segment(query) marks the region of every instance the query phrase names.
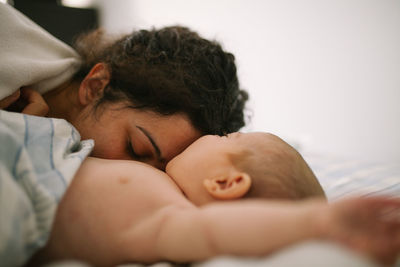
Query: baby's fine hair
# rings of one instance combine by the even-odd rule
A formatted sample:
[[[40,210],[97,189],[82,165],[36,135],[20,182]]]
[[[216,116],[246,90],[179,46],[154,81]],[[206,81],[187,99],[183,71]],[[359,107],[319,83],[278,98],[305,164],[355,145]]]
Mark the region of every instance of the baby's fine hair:
[[[101,62],[106,63],[111,73],[111,79],[96,107],[108,102],[127,102],[129,107],[150,110],[163,115],[170,115],[178,113],[186,114],[194,126],[204,134],[216,134],[221,135],[239,130],[245,123],[246,117],[244,113],[245,104],[248,98],[247,92],[239,87],[237,72],[234,55],[223,50],[219,43],[202,38],[195,32],[186,27],[172,26],[158,29],[144,30],[138,30],[118,38],[112,38],[99,29],[80,36],[76,41],[74,47],[81,56],[83,61],[82,67],[75,77],[76,81],[84,78],[94,65]]]
[[[311,169],[298,151],[280,138],[269,133],[265,133],[265,143],[254,142],[249,144],[238,154],[232,156],[232,160],[234,164],[239,170],[248,173],[252,179],[252,184],[250,189],[244,197],[249,198],[286,199],[296,200],[314,197],[321,197],[325,198],[325,194],[319,182]]]

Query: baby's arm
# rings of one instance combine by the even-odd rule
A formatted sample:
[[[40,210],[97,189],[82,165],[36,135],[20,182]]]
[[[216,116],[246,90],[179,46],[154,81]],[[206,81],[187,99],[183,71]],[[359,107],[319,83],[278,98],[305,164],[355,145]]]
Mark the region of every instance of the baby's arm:
[[[339,242],[384,264],[393,264],[400,250],[400,199],[376,198],[355,198],[345,200],[332,204],[327,204],[322,201],[314,200],[299,202],[267,202],[241,201],[233,203],[221,203],[207,206],[198,211],[192,211],[178,210],[172,213],[164,223],[160,233],[158,246],[164,258],[185,261],[206,259],[212,256],[224,254],[231,254],[249,256],[259,256],[268,254],[286,246],[308,239],[322,239]]]
[[[163,223],[158,237],[157,248],[162,258],[182,262],[203,260],[217,255],[230,254],[248,256],[259,256],[268,254],[288,245],[304,240],[321,237],[321,231],[315,215],[323,210],[325,205],[323,201],[291,202],[256,201],[248,200],[249,201],[221,202],[190,210],[180,209],[171,210]]]

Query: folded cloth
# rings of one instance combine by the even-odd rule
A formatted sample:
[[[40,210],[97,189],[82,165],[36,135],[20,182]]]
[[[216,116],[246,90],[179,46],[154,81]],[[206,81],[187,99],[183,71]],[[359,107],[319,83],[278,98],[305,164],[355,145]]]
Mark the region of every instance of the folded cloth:
[[[71,47],[56,38],[11,6],[0,2],[0,99],[7,97],[20,88],[24,86],[30,86],[42,94],[60,85],[68,80],[76,73],[80,66],[80,57]]]
[[[48,239],[58,203],[82,162],[86,158],[93,148],[93,140],[80,141],[80,135],[73,126],[64,120],[32,116],[0,110],[0,142],[1,146],[0,153],[0,266],[21,266],[30,258],[32,254],[44,245]]]

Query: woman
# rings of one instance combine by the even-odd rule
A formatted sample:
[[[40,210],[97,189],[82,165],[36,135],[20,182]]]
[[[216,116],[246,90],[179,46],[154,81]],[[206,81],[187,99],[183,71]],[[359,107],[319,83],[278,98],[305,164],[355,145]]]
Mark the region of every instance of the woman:
[[[132,159],[142,161],[162,169],[168,161],[203,134],[222,134],[239,130],[244,124],[244,105],[247,99],[247,93],[239,88],[235,64],[233,55],[224,51],[219,44],[202,38],[196,33],[187,28],[176,26],[159,29],[137,31],[116,39],[110,39],[100,29],[80,37],[77,41],[75,47],[83,62],[75,75],[66,82],[40,96],[34,91],[27,89],[20,92],[23,97],[19,97],[18,92],[0,103],[1,108],[8,107],[15,110],[16,104],[10,106],[10,102],[14,102],[15,98],[28,100],[32,105],[22,105],[26,110],[16,109],[30,114],[43,115],[48,111],[47,116],[65,119],[74,125],[84,139],[93,139],[96,143],[91,156],[113,159]]]

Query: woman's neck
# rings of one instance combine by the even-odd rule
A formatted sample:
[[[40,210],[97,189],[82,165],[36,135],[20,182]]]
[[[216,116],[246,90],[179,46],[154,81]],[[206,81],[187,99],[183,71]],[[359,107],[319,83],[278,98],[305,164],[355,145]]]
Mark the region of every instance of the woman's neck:
[[[79,110],[78,89],[79,83],[73,81],[69,81],[62,84],[54,89],[43,94],[43,98],[44,98],[49,107],[49,111],[46,117],[59,118],[64,119],[70,122],[72,122],[77,115]]]

